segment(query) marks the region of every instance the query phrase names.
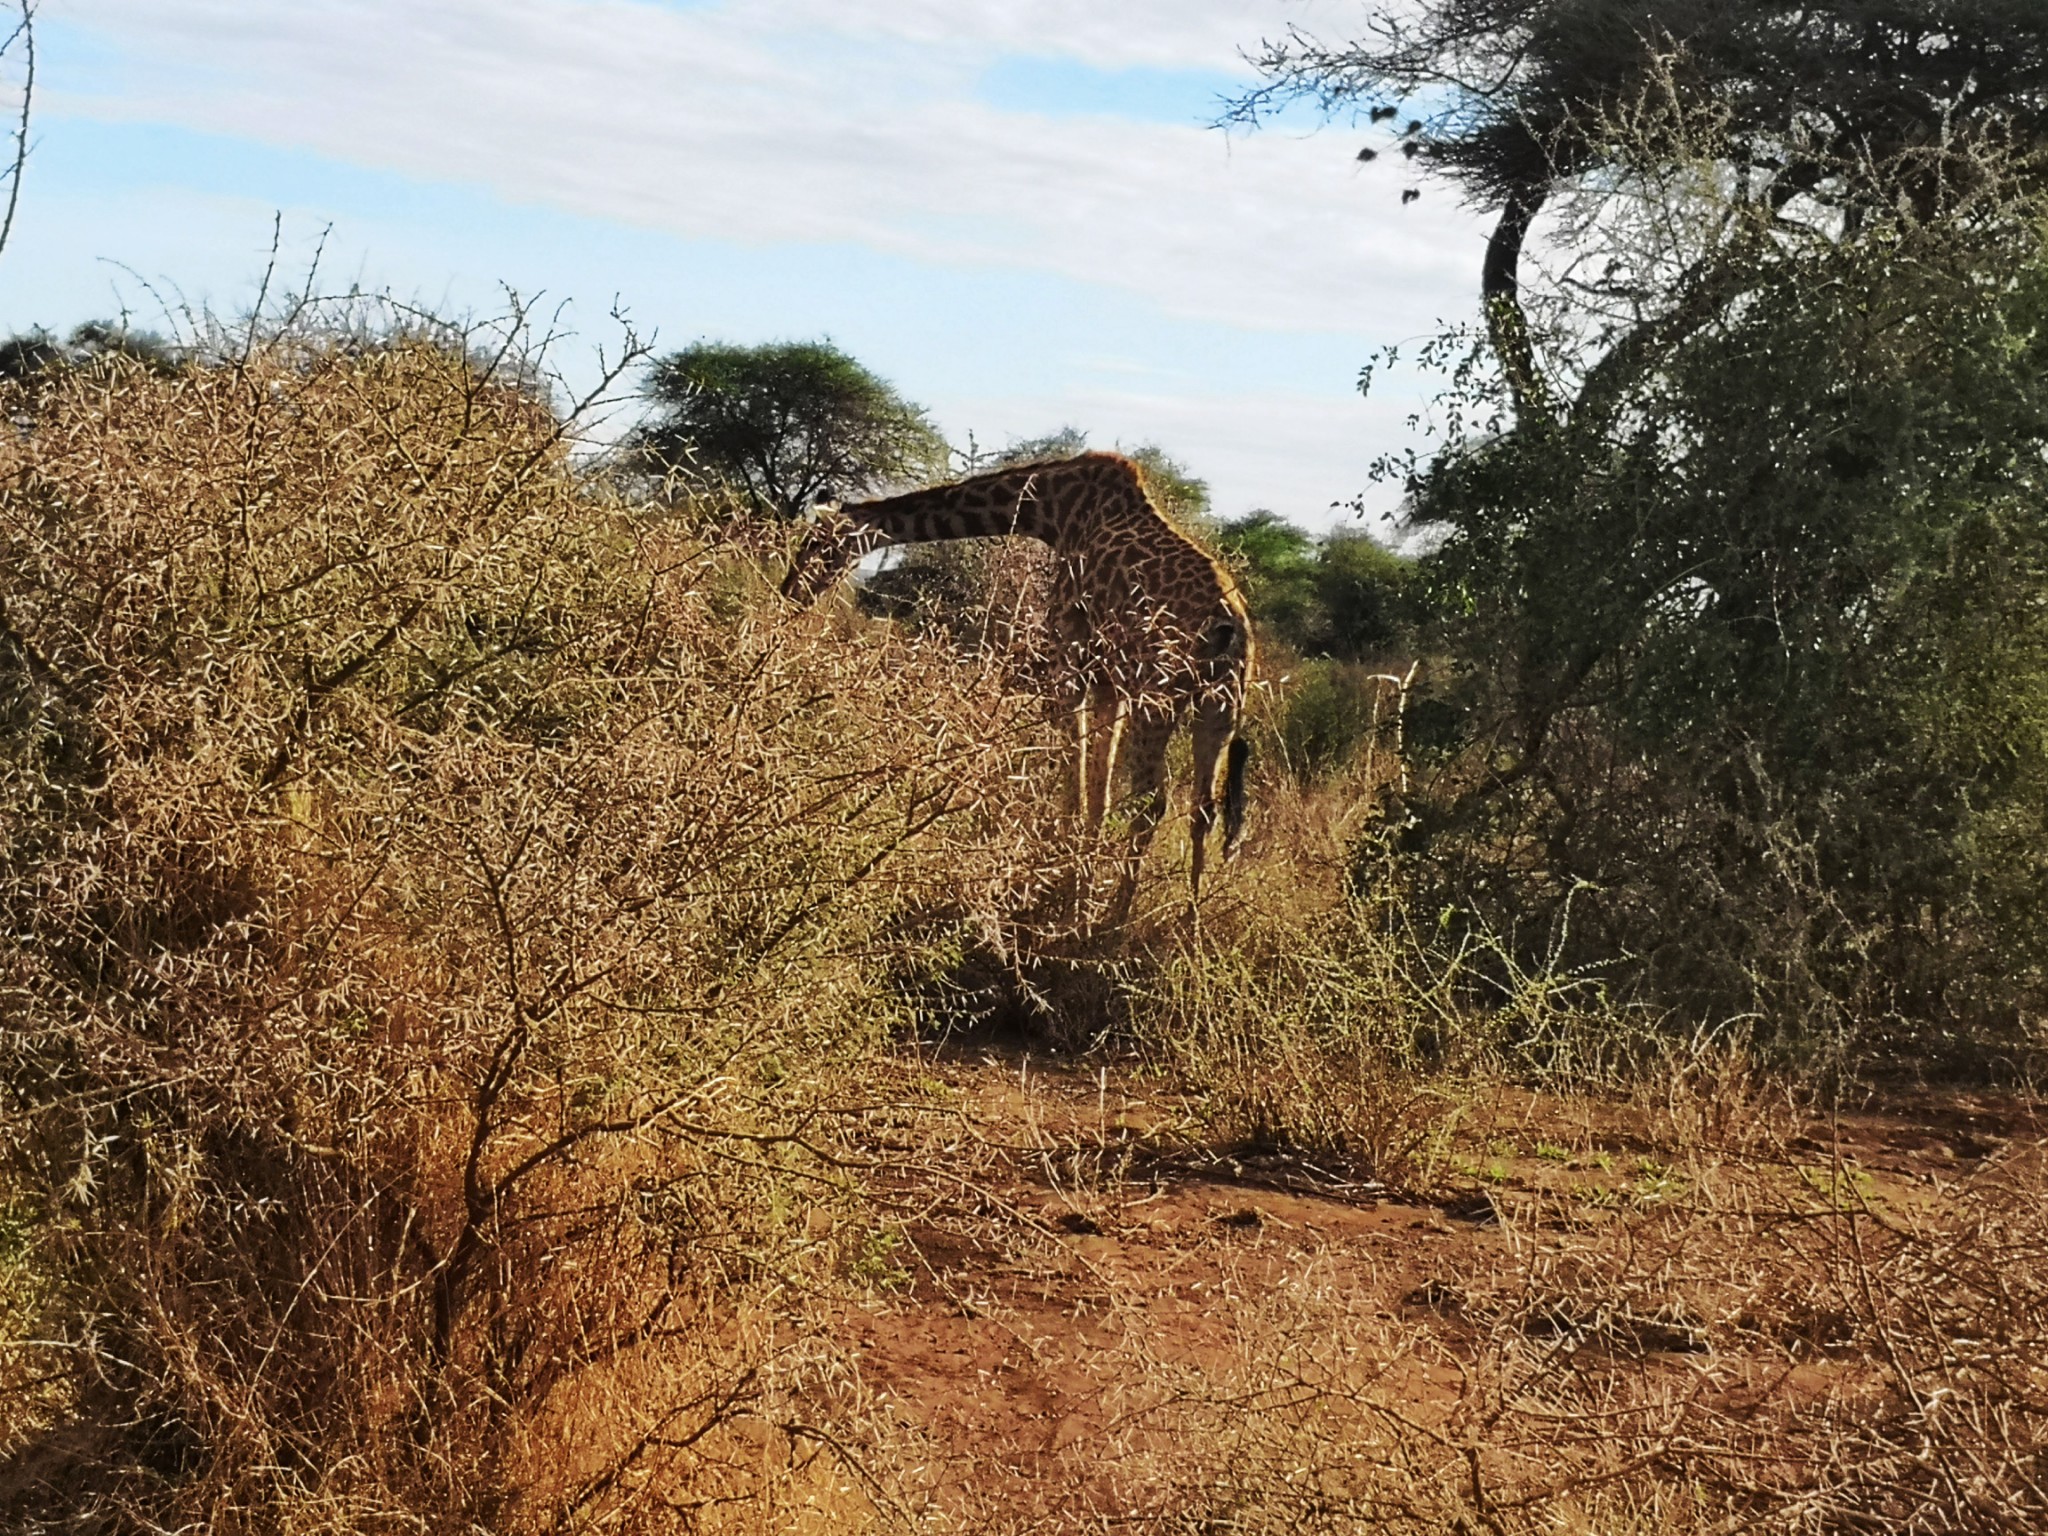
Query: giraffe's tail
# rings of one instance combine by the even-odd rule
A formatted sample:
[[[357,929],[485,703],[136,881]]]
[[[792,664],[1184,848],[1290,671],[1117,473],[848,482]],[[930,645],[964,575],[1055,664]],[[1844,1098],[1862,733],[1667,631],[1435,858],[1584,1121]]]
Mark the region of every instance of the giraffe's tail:
[[[1250,742],[1242,736],[1235,736],[1228,747],[1223,802],[1224,851],[1226,858],[1234,854],[1243,836],[1247,801],[1246,769],[1251,752]]]

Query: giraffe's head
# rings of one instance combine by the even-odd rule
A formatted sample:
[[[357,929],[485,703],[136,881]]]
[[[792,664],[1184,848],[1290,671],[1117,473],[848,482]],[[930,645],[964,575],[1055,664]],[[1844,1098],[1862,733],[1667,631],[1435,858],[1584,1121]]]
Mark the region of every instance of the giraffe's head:
[[[811,605],[866,553],[865,529],[841,513],[839,502],[814,505],[812,518],[795,552],[781,588],[782,595],[803,606]]]

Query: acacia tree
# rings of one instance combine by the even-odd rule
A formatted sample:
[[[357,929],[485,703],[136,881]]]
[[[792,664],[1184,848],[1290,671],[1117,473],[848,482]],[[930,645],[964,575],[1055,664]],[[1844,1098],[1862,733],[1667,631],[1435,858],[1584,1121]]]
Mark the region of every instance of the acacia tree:
[[[131,329],[119,321],[89,321],[76,326],[62,339],[40,326],[0,339],[0,381],[26,381],[65,370],[87,368],[116,359],[162,374],[175,372],[183,359],[179,347],[152,332]]]
[[[663,474],[711,475],[741,490],[757,507],[776,517],[795,520],[819,497],[856,493],[881,483],[935,473],[947,462],[947,446],[922,409],[904,400],[890,385],[828,341],[771,343],[750,347],[704,341],[655,362],[646,389],[657,415],[634,435],[632,446],[641,462]]]
[[[1883,200],[1904,195],[1915,218],[1937,218],[1974,184],[1984,141],[2037,146],[2048,133],[2048,11],[2033,0],[1425,0],[1421,5],[1375,5],[1363,37],[1331,43],[1298,29],[1260,54],[1266,82],[1235,105],[1234,116],[1247,122],[1304,97],[1332,115],[1400,116],[1396,103],[1421,102],[1409,140],[1421,163],[1497,214],[1480,277],[1492,344],[1523,421],[1555,419],[1575,405],[1596,416],[1673,345],[1726,308],[1751,274],[1766,232],[1779,223],[1839,229],[1898,212]],[[1574,268],[1573,300],[1597,322],[1596,344],[1544,353],[1525,305],[1524,258],[1539,216],[1562,200],[1566,233],[1577,238],[1633,205],[1668,213],[1680,184],[1713,172],[1719,219],[1689,231],[1691,250],[1657,252],[1677,263],[1639,266],[1602,249],[1598,268]],[[1895,168],[1882,182],[1857,172],[1876,164]]]
[[[1694,1019],[1754,1010],[1800,1034],[1894,1017],[1925,1047],[1951,1025],[2013,1025],[2044,995],[2043,895],[2048,883],[2048,530],[2039,468],[2048,454],[2048,265],[2041,169],[2048,132],[2048,11],[2006,0],[1430,0],[1378,16],[1364,41],[1330,46],[1298,34],[1267,53],[1268,87],[1245,112],[1303,93],[1338,111],[1423,102],[1415,158],[1497,213],[1482,269],[1485,339],[1454,379],[1456,433],[1431,462],[1409,465],[1412,514],[1436,543],[1426,565],[1468,704],[1465,747],[1438,779],[1404,845],[1423,850],[1416,877],[1552,958],[1609,963]]]

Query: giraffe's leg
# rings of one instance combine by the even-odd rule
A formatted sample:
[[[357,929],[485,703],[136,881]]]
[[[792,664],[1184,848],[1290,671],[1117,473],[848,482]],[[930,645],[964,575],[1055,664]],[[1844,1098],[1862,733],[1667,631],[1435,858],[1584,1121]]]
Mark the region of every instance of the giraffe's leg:
[[[1072,736],[1070,771],[1066,786],[1068,802],[1067,808],[1076,825],[1086,825],[1088,811],[1088,787],[1091,730],[1091,715],[1088,692],[1081,690],[1067,713]]]
[[[1087,915],[1096,902],[1096,876],[1102,829],[1111,804],[1112,789],[1125,740],[1128,708],[1111,687],[1097,686],[1090,692],[1090,736],[1081,793],[1083,809],[1080,825],[1085,844],[1076,873],[1076,917],[1085,929],[1091,923]]]
[[[1095,706],[1095,694],[1079,664],[1087,632],[1086,614],[1079,604],[1066,597],[1056,597],[1051,628],[1055,659],[1062,675],[1061,691],[1070,702],[1069,713],[1072,736],[1071,778],[1068,785],[1069,809],[1077,826],[1092,829],[1089,789],[1097,736],[1104,718]]]
[[[1176,722],[1172,713],[1140,712],[1129,726],[1126,751],[1130,780],[1128,839],[1122,860],[1117,891],[1108,915],[1111,925],[1127,921],[1135,896],[1141,862],[1165,813],[1167,793],[1166,780],[1166,754]]]
[[[1225,700],[1207,700],[1197,708],[1193,736],[1193,804],[1191,820],[1191,902],[1198,902],[1205,865],[1205,842],[1217,819],[1216,793],[1219,770],[1225,750],[1234,734],[1235,712]]]
[[[1088,708],[1091,739],[1086,750],[1086,771],[1082,783],[1082,816],[1084,829],[1091,837],[1098,834],[1108,810],[1117,762],[1127,728],[1128,706],[1108,685],[1098,685],[1091,692]]]

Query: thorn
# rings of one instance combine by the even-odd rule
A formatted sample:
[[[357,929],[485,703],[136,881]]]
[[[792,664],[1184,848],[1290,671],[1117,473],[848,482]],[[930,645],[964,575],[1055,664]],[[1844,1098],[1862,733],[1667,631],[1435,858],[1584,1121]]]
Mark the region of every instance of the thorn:
[[[1419,199],[1422,193],[1417,189],[1411,188],[1404,190],[1401,196],[1402,205],[1405,206]]]
[[[1369,146],[1360,150],[1356,158],[1361,162],[1369,162],[1376,159],[1378,152]]]

